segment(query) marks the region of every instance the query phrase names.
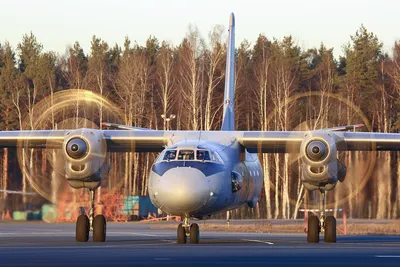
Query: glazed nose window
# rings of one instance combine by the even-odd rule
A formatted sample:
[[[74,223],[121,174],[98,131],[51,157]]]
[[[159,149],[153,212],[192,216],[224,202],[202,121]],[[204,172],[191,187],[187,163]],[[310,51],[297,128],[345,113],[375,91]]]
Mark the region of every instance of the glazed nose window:
[[[180,150],[178,156],[178,160],[194,160],[194,151],[192,150]]]

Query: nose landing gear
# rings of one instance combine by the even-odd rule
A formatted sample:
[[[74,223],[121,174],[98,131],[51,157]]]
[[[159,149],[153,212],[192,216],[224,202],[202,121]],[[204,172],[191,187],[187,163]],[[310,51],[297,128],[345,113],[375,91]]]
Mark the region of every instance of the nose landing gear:
[[[105,217],[101,214],[94,217],[94,212],[95,206],[94,202],[95,196],[95,190],[90,189],[91,199],[91,208],[89,212],[89,216],[86,215],[83,208],[81,208],[81,215],[79,215],[76,224],[76,242],[87,242],[89,238],[89,231],[93,231],[93,242],[104,242],[106,238],[106,221]]]
[[[180,244],[185,244],[187,241],[186,229],[185,228],[181,222],[178,226],[177,233],[177,243]]]
[[[336,243],[336,220],[334,216],[329,216],[325,217],[325,209],[326,191],[321,190],[322,197],[320,203],[320,213],[319,220],[317,216],[313,215],[308,218],[308,224],[307,239],[308,243],[319,243],[319,233],[322,232],[324,233],[324,242]]]
[[[179,224],[178,226],[177,233],[177,243],[179,244],[183,244],[187,242],[187,238],[189,237],[189,240],[191,244],[198,244],[199,242],[199,227],[197,223],[190,224],[190,219],[189,217],[185,217],[184,222]]]

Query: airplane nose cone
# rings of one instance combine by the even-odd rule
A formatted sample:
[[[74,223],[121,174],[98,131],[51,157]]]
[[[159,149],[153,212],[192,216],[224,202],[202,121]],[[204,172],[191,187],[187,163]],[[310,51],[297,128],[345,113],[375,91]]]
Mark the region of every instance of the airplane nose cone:
[[[158,188],[158,194],[157,198],[162,207],[160,208],[171,215],[181,215],[188,214],[195,211],[205,205],[210,195],[210,193],[208,181],[203,173],[199,170],[195,168],[185,167],[178,167],[169,170],[162,175]]]

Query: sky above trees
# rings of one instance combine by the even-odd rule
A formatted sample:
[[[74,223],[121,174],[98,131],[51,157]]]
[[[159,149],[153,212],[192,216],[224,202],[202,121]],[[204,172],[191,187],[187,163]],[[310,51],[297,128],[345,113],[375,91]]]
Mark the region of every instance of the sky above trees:
[[[234,12],[237,20],[237,46],[244,38],[254,44],[261,32],[270,39],[274,37],[281,39],[285,36],[292,35],[295,41],[303,50],[319,46],[322,41],[328,47],[334,47],[334,57],[344,54],[342,47],[362,24],[377,35],[384,45],[383,51],[390,54],[395,40],[400,40],[400,33],[395,32],[400,26],[396,13],[400,6],[400,2],[395,0],[382,0],[378,2],[369,0],[348,0],[327,1],[309,0],[299,1],[295,0],[277,1],[244,1],[240,0],[222,1],[205,0],[201,1],[156,0],[150,1],[128,1],[118,0],[114,1],[92,0],[83,1],[73,0],[57,2],[46,0],[28,1],[18,0],[14,1],[2,1],[1,6],[2,14],[0,18],[0,42],[9,41],[15,48],[23,35],[32,31],[45,48],[63,54],[68,46],[78,40],[85,51],[89,51],[91,38],[95,34],[110,44],[118,43],[121,47],[126,36],[143,46],[150,35],[176,45],[180,43],[185,36],[189,24],[195,24],[205,39],[216,23],[227,27],[230,12]]]

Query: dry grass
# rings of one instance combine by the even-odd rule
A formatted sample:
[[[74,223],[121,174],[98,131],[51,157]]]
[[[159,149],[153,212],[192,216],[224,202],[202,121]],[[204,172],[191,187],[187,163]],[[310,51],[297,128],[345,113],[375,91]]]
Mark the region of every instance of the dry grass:
[[[347,232],[348,234],[359,235],[400,235],[400,222],[389,222],[391,223],[375,224],[374,223],[368,224],[348,224],[347,227]]]
[[[268,233],[305,233],[304,225],[300,223],[284,224],[274,224],[267,222],[261,222],[252,224],[244,225],[236,224],[232,225],[222,224],[203,224],[202,222],[200,226],[202,231],[213,231],[236,232]],[[381,223],[347,223],[347,235],[400,235],[400,221],[395,222]],[[150,229],[176,229],[177,225],[173,224],[158,224],[150,227]],[[343,225],[338,224],[338,228],[343,229]]]

